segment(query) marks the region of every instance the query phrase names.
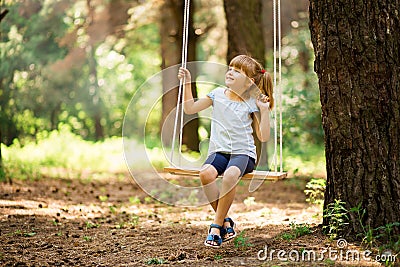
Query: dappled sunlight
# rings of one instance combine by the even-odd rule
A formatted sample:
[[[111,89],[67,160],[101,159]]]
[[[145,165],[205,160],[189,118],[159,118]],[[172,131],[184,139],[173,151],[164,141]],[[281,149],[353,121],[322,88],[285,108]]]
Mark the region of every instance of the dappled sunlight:
[[[196,207],[179,207],[167,205],[147,196],[127,175],[123,178],[109,176],[109,179],[46,179],[18,181],[0,183],[0,248],[6,252],[0,259],[13,262],[17,259],[31,259],[25,252],[29,249],[29,254],[44,258],[57,252],[57,258],[48,260],[53,266],[56,261],[68,262],[75,266],[102,261],[107,258],[115,265],[128,263],[139,267],[146,258],[160,257],[173,262],[183,257],[186,263],[210,263],[216,252],[203,246],[209,224],[213,218],[213,212],[208,205]],[[236,229],[241,237],[241,245],[237,245],[239,241],[234,241],[224,244],[218,253],[232,262],[239,259],[248,262],[247,266],[257,266],[261,263],[256,254],[267,245],[275,249],[311,248],[321,251],[327,247],[335,247],[335,243],[328,240],[321,232],[318,226],[321,222],[321,206],[308,204],[303,191],[307,182],[297,178],[289,178],[287,182],[281,181],[273,183],[265,182],[256,192],[248,193],[249,181],[238,183],[236,199],[229,214],[237,224]],[[294,227],[304,227],[309,233],[293,240],[291,236]],[[185,178],[181,177],[179,181],[182,185],[193,185],[199,182],[197,177]],[[355,243],[350,245],[356,249],[361,250]],[[377,266],[372,263],[359,266]]]

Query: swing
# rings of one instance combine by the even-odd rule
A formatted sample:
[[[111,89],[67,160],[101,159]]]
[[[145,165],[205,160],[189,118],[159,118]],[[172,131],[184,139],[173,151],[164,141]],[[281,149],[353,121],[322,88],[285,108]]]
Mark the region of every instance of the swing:
[[[273,155],[274,170],[278,170],[277,153],[278,148],[277,127],[278,127],[276,118],[277,114],[277,110],[279,107],[279,134],[280,138],[279,143],[279,171],[264,171],[254,170],[253,172],[245,174],[241,179],[252,180],[252,179],[261,180],[270,180],[275,181],[287,178],[287,173],[282,171],[283,169],[282,164],[282,114],[281,79],[281,46],[280,7],[280,0],[273,0],[273,7],[274,39],[274,88],[277,88],[277,104],[273,114],[275,115],[274,126],[275,135],[274,142],[274,157]],[[183,31],[182,50],[182,67],[186,69],[187,63],[188,24],[190,0],[185,0],[184,11]],[[183,105],[181,105],[181,112],[177,106],[175,117],[174,131],[173,133],[171,157],[170,161],[172,162],[173,158],[175,143],[178,121],[178,112],[180,115],[179,147],[178,152],[182,151],[183,114]],[[185,168],[169,166],[164,168],[164,171],[174,175],[191,176],[198,176],[200,171],[199,169],[189,168]],[[179,85],[177,105],[183,100],[183,85],[185,84],[185,80],[181,78]]]

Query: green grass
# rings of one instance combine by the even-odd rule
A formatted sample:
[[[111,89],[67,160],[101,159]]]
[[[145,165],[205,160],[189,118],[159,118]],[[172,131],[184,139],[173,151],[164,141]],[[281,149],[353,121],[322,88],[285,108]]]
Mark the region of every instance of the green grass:
[[[312,232],[310,225],[306,224],[296,224],[295,222],[291,222],[290,225],[291,229],[290,232],[286,232],[281,234],[280,237],[281,238],[287,241],[291,241],[292,240],[300,237],[306,235],[311,234]]]
[[[235,248],[240,249],[245,249],[249,247],[254,246],[247,240],[250,239],[246,236],[245,235],[245,230],[244,230],[240,232],[238,236],[236,236],[234,240],[234,244]]]
[[[97,143],[83,140],[82,138],[67,131],[54,131],[44,135],[38,136],[37,141],[29,141],[22,145],[18,140],[12,145],[8,147],[2,146],[2,151],[4,158],[4,164],[6,175],[12,178],[18,178],[22,179],[33,178],[40,178],[41,176],[62,177],[67,178],[80,177],[83,173],[104,172],[118,172],[126,169],[123,157],[122,148],[122,138],[111,138]]]
[[[109,178],[111,173],[124,177],[128,171],[124,156],[130,154],[130,168],[134,170],[141,170],[155,167],[159,170],[168,165],[166,157],[170,157],[170,152],[157,147],[144,149],[143,140],[124,140],[120,137],[112,137],[99,142],[87,141],[67,130],[45,132],[37,135],[36,140],[17,140],[9,147],[2,145],[2,152],[5,175],[0,175],[0,180],[9,178],[14,179],[39,179],[43,177],[63,178],[94,179]],[[325,161],[323,147],[313,146],[308,146],[304,151],[290,151],[286,149],[283,154],[284,169],[296,175],[302,174],[307,175],[325,173]],[[194,162],[200,166],[205,159],[207,152],[200,153],[184,153],[183,162]]]
[[[3,163],[5,174],[3,180],[7,178],[16,179],[38,179],[42,177],[83,178],[90,176],[91,179],[96,178],[109,177],[109,174],[127,173],[128,171],[124,157],[124,149],[122,137],[116,137],[108,138],[103,141],[95,142],[83,140],[80,136],[75,135],[66,130],[62,131],[53,131],[49,133],[38,135],[36,141],[31,141],[24,140],[22,143],[17,140],[9,147],[2,145],[1,149],[3,158]],[[147,151],[150,158],[155,160],[157,165],[167,165],[162,162],[160,156],[164,153],[159,153],[159,148]],[[131,167],[140,169],[144,165],[142,160],[147,160],[145,156],[139,155],[140,160],[135,162]],[[139,143],[135,141],[129,142],[134,151],[138,151]]]

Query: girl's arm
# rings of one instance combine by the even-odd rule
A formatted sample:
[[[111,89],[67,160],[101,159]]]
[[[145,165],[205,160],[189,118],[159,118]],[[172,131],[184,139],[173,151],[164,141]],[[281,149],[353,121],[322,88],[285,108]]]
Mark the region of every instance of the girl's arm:
[[[178,78],[181,79],[185,77],[184,92],[184,110],[186,114],[194,114],[211,106],[212,104],[212,100],[208,97],[205,98],[201,98],[196,101],[194,101],[191,88],[191,76],[190,71],[186,69],[181,67],[179,70],[178,74]]]
[[[258,138],[261,142],[265,142],[269,140],[270,136],[270,123],[269,108],[269,104],[268,100],[266,96],[264,96],[264,99],[259,99],[258,98],[257,103],[258,108],[259,106],[260,112],[256,112],[252,114],[254,114],[254,123],[256,134]]]

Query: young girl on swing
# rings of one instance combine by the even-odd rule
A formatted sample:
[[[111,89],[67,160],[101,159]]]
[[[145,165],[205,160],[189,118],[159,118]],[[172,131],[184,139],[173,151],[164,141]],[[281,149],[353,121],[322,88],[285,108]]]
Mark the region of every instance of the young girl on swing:
[[[233,202],[237,183],[243,175],[254,170],[256,159],[256,149],[252,133],[252,122],[254,122],[256,134],[260,141],[265,142],[270,138],[270,127],[269,112],[274,106],[272,80],[270,74],[264,70],[261,64],[251,57],[244,55],[239,55],[232,59],[225,77],[226,87],[219,87],[210,92],[205,98],[194,100],[191,90],[191,73],[186,69],[180,68],[178,75],[179,80],[185,78],[184,91],[184,111],[188,114],[194,114],[213,105],[210,140],[208,156],[199,174],[205,193],[215,213],[214,221],[210,226],[207,237],[204,243],[207,246],[217,248],[224,242],[230,240],[236,236],[234,221],[228,216],[228,212]],[[217,187],[216,178],[223,173],[221,190]]]

